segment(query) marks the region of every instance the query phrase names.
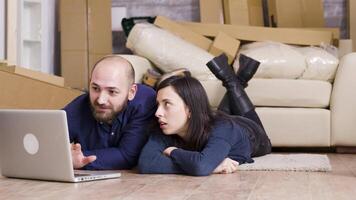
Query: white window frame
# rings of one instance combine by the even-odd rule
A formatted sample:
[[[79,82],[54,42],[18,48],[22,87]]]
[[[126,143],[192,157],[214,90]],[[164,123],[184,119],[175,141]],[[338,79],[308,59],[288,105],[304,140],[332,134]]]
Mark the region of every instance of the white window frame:
[[[4,60],[5,58],[5,0],[0,0],[0,60]]]

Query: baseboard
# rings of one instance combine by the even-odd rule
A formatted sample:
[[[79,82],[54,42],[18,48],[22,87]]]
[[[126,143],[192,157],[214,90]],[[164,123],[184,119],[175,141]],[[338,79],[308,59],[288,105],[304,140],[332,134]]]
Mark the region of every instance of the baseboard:
[[[356,147],[336,147],[335,150],[336,148],[336,153],[352,154],[355,154],[356,152]]]
[[[272,152],[289,152],[312,153],[334,153],[336,152],[335,147],[273,147],[272,150]],[[356,151],[356,148],[355,149]]]

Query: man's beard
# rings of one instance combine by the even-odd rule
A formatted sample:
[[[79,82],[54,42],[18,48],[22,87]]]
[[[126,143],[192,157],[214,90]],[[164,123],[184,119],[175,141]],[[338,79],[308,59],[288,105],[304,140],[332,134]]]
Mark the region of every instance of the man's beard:
[[[97,107],[101,107],[95,101],[94,103],[90,103],[90,105],[93,116],[97,121],[102,122],[103,122],[111,124],[112,122],[120,112],[126,108],[127,104],[127,102],[126,102],[117,109],[116,110],[111,106],[108,110],[108,112],[110,108],[110,112],[100,113],[97,112],[95,108]]]

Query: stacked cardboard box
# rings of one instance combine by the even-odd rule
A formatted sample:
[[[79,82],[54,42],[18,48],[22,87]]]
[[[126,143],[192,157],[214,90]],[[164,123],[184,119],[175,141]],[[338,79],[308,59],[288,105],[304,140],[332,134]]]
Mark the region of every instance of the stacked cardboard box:
[[[213,42],[209,39],[201,35],[183,27],[183,26],[165,17],[161,16],[157,16],[154,23],[156,25],[173,33],[187,41],[192,43],[201,48],[207,50],[209,49],[212,43]]]
[[[264,20],[267,20],[271,26],[282,27],[324,27],[325,23],[324,17],[323,0],[246,0],[200,0],[200,14],[201,22],[206,23],[212,23],[254,26],[264,26]],[[264,16],[269,19],[264,19]]]
[[[207,16],[209,12],[217,13],[222,10],[219,8],[223,6],[224,20],[223,20],[225,24],[229,24],[243,26],[262,26],[265,24],[275,27],[292,28],[308,28],[311,30],[333,32],[333,44],[337,46],[339,38],[339,32],[338,28],[325,28],[324,12],[322,0],[209,0],[205,1],[201,0],[200,5],[201,21],[205,24],[222,24],[208,18]],[[291,36],[293,37],[298,33],[297,32]],[[267,33],[265,31],[259,34]],[[271,38],[273,41],[275,38]]]
[[[237,39],[247,41],[265,41],[267,40],[285,43],[287,44],[306,45],[319,45],[322,43],[331,44],[333,35],[330,30],[314,30],[295,28],[276,28],[253,26],[241,26],[237,25],[217,24],[207,24],[191,22],[179,22],[187,28],[195,32],[205,36],[212,37],[216,37],[220,30],[221,31]]]
[[[325,25],[323,4],[323,0],[268,0],[268,10],[271,24],[273,24],[278,27],[324,27]]]
[[[208,51],[214,55],[223,52],[229,55],[229,62],[234,56],[234,52],[240,41],[250,42],[255,41],[274,41],[288,44],[301,45],[312,45],[331,44],[338,46],[340,32],[338,28],[325,28],[323,2],[322,0],[200,0],[200,14],[202,23],[186,22],[179,22],[184,28],[204,36],[215,39]],[[269,26],[267,24],[277,26],[278,28],[263,27],[264,25]],[[224,19],[219,19],[220,13],[224,13]],[[229,37],[236,40],[227,39]]]
[[[224,19],[226,24],[242,25],[263,26],[263,22],[262,1],[260,0],[223,0],[224,14]]]
[[[0,108],[15,109],[60,109],[82,93],[81,91],[63,87],[64,83],[63,78],[26,69],[16,66],[6,66],[6,63],[1,63],[0,68]]]
[[[200,21],[206,23],[215,23],[224,24],[224,16],[222,0],[201,0],[199,1],[200,9]]]
[[[209,50],[209,54],[210,53],[215,56],[217,56],[221,54],[221,53],[225,53],[227,55],[229,64],[232,64],[237,53],[240,45],[240,41],[228,35],[223,32],[219,32],[217,36],[216,36],[212,45]]]
[[[61,46],[61,72],[66,81],[66,85],[74,88],[83,89],[87,89],[91,69],[97,60],[103,56],[112,53],[111,7],[111,0],[60,0],[60,24]]]
[[[241,42],[228,35],[222,32],[216,37],[214,41],[207,38],[203,35],[199,33],[195,32],[184,26],[165,17],[161,16],[157,16],[155,20],[154,24],[162,28],[175,34],[185,40],[207,51],[216,56],[224,52],[228,57],[230,65],[232,63],[237,53],[240,43]]]
[[[28,69],[16,66],[7,66],[5,62],[4,63],[0,63],[0,70],[29,77],[45,82],[53,84],[53,85],[64,86],[64,78],[58,76],[46,74],[41,72]]]
[[[246,25],[263,26],[262,5],[262,0],[200,0],[200,18],[201,22],[206,23],[230,24],[241,25]]]
[[[277,27],[325,27],[324,13],[323,0],[268,0],[268,4],[269,8],[268,8],[270,19],[274,20],[273,24],[276,24]]]
[[[292,28],[275,28],[256,26],[246,26],[222,24],[212,24],[188,22],[176,22],[168,19],[162,16],[157,16],[154,24],[177,35],[183,39],[207,51],[216,56],[224,52],[228,56],[230,65],[232,63],[238,51],[240,43],[240,40],[245,41],[264,41],[269,40],[288,44],[305,45],[310,45],[331,44],[334,36],[338,36],[339,32],[332,29],[316,29],[312,30],[308,29]],[[214,38],[214,42],[207,38],[207,37]]]

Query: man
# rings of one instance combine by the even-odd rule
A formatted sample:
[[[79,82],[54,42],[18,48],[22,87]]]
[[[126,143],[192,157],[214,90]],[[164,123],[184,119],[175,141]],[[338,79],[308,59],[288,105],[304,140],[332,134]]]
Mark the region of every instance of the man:
[[[89,86],[89,94],[83,94],[74,100],[64,108],[67,114],[69,131],[72,148],[73,167],[76,169],[129,169],[136,165],[139,154],[147,138],[147,130],[150,123],[153,118],[156,106],[155,94],[154,90],[146,86],[134,83],[134,70],[130,63],[122,57],[115,55],[110,55],[103,58],[96,63],[93,68]]]

